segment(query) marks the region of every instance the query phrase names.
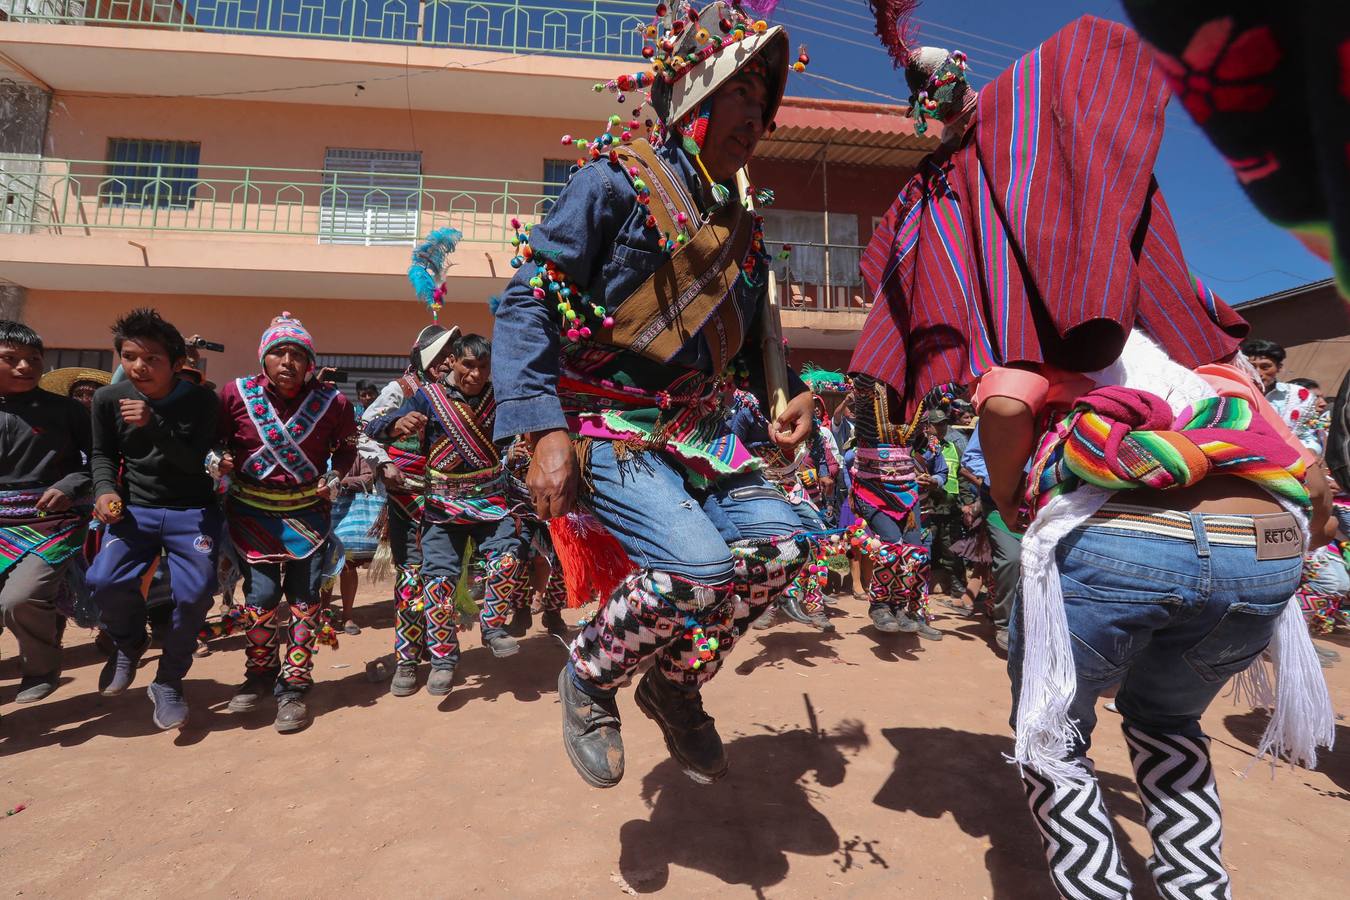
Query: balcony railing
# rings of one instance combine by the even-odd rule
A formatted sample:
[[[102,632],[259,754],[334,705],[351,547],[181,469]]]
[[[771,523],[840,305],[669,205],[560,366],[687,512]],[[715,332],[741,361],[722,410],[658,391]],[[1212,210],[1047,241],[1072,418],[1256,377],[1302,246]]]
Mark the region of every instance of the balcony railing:
[[[511,218],[537,222],[550,207],[561,185],[530,181],[457,176],[376,174],[346,171],[68,160],[0,155],[0,233],[94,234],[108,230],[286,236],[323,243],[380,245],[412,243],[433,229],[447,226],[461,230],[465,241],[506,245],[512,235]]]
[[[864,247],[851,244],[793,243],[787,260],[776,258],[782,245],[773,242],[769,232],[767,249],[775,255],[772,265],[778,280],[781,307],[785,310],[817,312],[865,312],[870,306],[859,272],[859,263]]]
[[[641,57],[642,40],[639,31],[652,19],[654,4],[640,0],[563,0],[551,4],[538,0],[0,0],[0,8],[12,21],[42,23],[164,29],[173,31],[241,34],[403,44],[598,57]]]

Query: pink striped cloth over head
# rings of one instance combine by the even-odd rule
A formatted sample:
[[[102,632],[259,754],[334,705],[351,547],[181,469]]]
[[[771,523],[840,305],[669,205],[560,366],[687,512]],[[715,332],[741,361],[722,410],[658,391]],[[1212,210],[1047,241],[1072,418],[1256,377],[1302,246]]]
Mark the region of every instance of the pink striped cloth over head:
[[[1187,369],[1228,357],[1247,331],[1247,323],[1188,273],[1170,214],[1152,172],[1162,134],[1168,89],[1148,47],[1127,27],[1086,15],[1068,25],[992,80],[980,93],[976,125],[950,159],[928,158],[903,189],[873,235],[860,266],[874,305],[851,362],[850,372],[869,374],[891,385],[904,400],[906,416],[932,387],[951,382],[969,384],[991,368],[1019,362],[1046,363],[1075,372],[1096,371],[1115,361],[1134,325],[1142,325],[1172,358]]]

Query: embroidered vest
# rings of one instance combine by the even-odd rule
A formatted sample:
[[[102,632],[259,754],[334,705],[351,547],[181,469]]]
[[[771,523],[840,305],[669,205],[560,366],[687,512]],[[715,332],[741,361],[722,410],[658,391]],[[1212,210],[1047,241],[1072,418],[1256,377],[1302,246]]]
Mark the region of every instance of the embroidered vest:
[[[613,311],[613,328],[596,328],[596,339],[659,362],[668,363],[693,336],[702,333],[714,358],[714,372],[722,372],[744,343],[746,325],[732,296],[755,232],[755,216],[737,202],[722,205],[705,218],[682,175],[669,169],[646,141],[640,140],[617,150],[620,163],[634,180],[641,178],[652,192],[648,209],[659,233],[671,237],[692,231],[688,239],[675,248],[667,261]]]
[[[337,396],[337,390],[326,386],[315,386],[288,422],[282,423],[264,389],[262,375],[236,379],[237,388],[243,400],[248,417],[263,445],[245,461],[239,471],[255,480],[261,480],[269,475],[279,466],[301,485],[314,481],[322,474],[301,448],[301,443],[310,436]]]
[[[479,471],[500,466],[500,456],[491,438],[495,422],[496,401],[492,386],[488,385],[480,395],[466,400],[454,399],[439,383],[425,383],[420,389],[428,399],[444,436],[434,441],[428,452],[427,463],[429,468],[445,473],[460,469]]]

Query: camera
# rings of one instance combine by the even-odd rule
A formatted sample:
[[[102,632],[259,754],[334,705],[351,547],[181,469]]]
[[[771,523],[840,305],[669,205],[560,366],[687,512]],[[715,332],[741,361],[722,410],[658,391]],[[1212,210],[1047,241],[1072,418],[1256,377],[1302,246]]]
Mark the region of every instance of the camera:
[[[225,348],[224,343],[214,342],[199,337],[187,341],[187,346],[198,349],[208,350],[214,352],[224,352]]]

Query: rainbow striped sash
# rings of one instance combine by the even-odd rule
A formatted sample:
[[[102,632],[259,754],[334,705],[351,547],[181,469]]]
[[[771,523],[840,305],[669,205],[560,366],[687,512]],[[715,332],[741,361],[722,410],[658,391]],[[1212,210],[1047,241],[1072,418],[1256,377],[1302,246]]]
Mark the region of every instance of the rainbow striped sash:
[[[54,568],[64,562],[81,547],[85,532],[85,520],[82,516],[68,512],[50,515],[37,510],[35,505],[44,490],[25,490],[0,491],[0,576],[8,571],[28,554],[36,554]]]
[[[235,546],[244,560],[250,563],[272,562],[307,558],[324,545],[331,531],[331,505],[320,500],[317,494],[317,481],[304,485],[276,487],[251,484],[237,479],[232,485],[226,504],[228,531]]]
[[[1074,490],[1084,482],[1112,490],[1147,488],[1164,490],[1190,486],[1213,474],[1235,475],[1252,481],[1274,494],[1306,507],[1310,501],[1303,483],[1306,468],[1299,454],[1241,397],[1217,397],[1205,399],[1175,417],[1166,401],[1150,392],[1122,387],[1103,387],[1080,397],[1071,413],[1048,432],[1042,440],[1027,480],[1026,502],[1037,510],[1057,495]]]

